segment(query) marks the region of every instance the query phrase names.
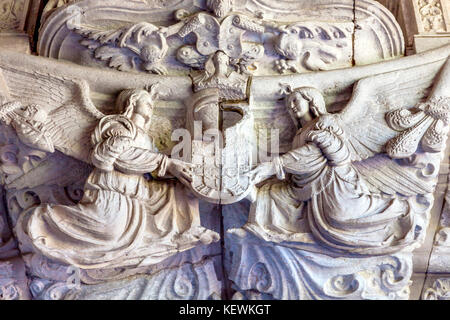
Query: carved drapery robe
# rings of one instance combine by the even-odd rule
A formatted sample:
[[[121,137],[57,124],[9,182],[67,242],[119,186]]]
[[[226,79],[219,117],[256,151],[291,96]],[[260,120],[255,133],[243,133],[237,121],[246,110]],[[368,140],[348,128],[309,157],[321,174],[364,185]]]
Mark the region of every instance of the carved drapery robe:
[[[86,183],[84,196],[78,205],[72,206],[45,204],[35,208],[28,221],[28,234],[37,250],[47,256],[84,269],[133,265],[145,265],[157,263],[178,252],[189,249],[201,243],[208,243],[218,239],[218,234],[200,226],[198,202],[183,185],[175,181],[149,181],[143,177],[143,173],[158,170],[158,176],[165,176],[167,157],[157,152],[149,136],[125,116],[105,116],[100,122],[92,136],[94,148],[90,159],[95,166]]]
[[[414,243],[415,223],[411,208],[414,204],[410,200],[370,192],[363,178],[350,160],[350,153],[347,147],[343,130],[336,123],[332,115],[327,115],[313,121],[298,131],[293,142],[293,150],[280,157],[278,171],[288,173],[286,181],[270,180],[259,188],[256,201],[252,205],[248,222],[245,227],[267,240],[277,242],[290,242],[289,246],[295,246],[295,242],[303,242],[313,235],[315,240],[332,250],[362,254],[387,254]]]

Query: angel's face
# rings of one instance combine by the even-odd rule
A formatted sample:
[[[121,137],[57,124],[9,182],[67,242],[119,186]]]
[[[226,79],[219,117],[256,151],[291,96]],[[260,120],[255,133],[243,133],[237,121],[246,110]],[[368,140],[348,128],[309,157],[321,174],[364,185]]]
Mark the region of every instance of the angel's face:
[[[301,94],[297,92],[295,92],[289,97],[288,101],[287,106],[290,113],[296,120],[302,119],[304,117],[309,113],[309,102],[303,98]]]
[[[150,119],[152,115],[153,111],[153,101],[150,97],[149,95],[143,95],[136,100],[134,109],[134,113],[139,115],[143,117],[146,121],[145,126],[146,126],[150,123]]]
[[[143,116],[148,117],[152,114],[153,108],[153,102],[150,96],[144,95],[143,94],[136,102],[135,109],[135,113],[139,114]]]

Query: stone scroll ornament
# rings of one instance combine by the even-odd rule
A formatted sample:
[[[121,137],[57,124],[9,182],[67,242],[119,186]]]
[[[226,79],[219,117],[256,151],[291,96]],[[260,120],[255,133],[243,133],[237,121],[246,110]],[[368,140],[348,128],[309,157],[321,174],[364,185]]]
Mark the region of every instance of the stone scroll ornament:
[[[84,196],[76,206],[45,204],[34,207],[20,217],[20,222],[34,250],[54,260],[84,269],[153,265],[179,252],[187,250],[201,244],[208,244],[219,239],[219,234],[200,226],[198,202],[176,178],[188,185],[191,178],[191,166],[179,160],[172,159],[158,151],[148,131],[151,122],[157,84],[145,89],[125,89],[119,94],[116,103],[118,113],[106,115],[99,111],[90,99],[90,90],[86,81],[61,77],[55,74],[23,70],[18,66],[1,66],[1,83],[6,84],[0,94],[2,101],[0,116],[2,122],[14,128],[21,142],[27,146],[48,153],[59,152],[94,166],[84,186]],[[152,173],[157,179],[149,179],[144,176]]]

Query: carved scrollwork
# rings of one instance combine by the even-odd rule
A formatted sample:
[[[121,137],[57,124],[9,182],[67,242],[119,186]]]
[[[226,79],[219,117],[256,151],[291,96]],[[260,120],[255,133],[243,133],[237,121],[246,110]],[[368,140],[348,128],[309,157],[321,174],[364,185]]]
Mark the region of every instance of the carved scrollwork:
[[[261,240],[255,240],[252,236],[248,235],[241,239],[241,235],[239,240],[233,239],[229,248],[233,252],[230,278],[238,292],[246,298],[285,299],[299,300],[310,299],[399,299],[404,300],[409,298],[409,281],[412,271],[412,264],[411,255],[399,255],[365,258],[346,258],[334,257],[319,253],[307,252],[266,243]],[[283,283],[289,283],[289,285],[279,285]]]
[[[449,109],[450,107],[450,99],[438,97],[418,106],[421,111],[413,114],[408,111],[403,109],[394,111],[388,114],[386,118],[388,123],[393,129],[403,131],[400,135],[389,141],[385,149],[391,158],[404,158],[413,155],[416,151],[420,142],[423,149],[428,152],[440,152],[446,142],[450,117]]]
[[[448,278],[440,278],[442,279],[437,279],[433,284],[431,288],[429,288],[423,293],[423,297],[421,297],[425,300],[450,300],[450,279]]]
[[[163,270],[151,276],[142,276],[88,286],[82,284],[79,288],[73,287],[65,281],[54,281],[36,278],[32,282],[30,286],[31,291],[35,299],[53,300],[83,300],[96,299],[111,300],[120,299],[124,300],[128,299],[133,300],[203,300],[220,296],[222,285],[215,276],[213,261],[209,259],[201,263],[195,265],[187,264],[175,268]]]
[[[83,54],[79,59],[87,64],[99,64],[91,60],[99,61],[112,68],[156,73],[187,74],[189,68],[203,69],[208,60],[218,51],[224,52],[230,59],[230,65],[240,74],[268,74],[292,72],[327,70],[351,66],[354,58],[357,63],[362,64],[403,55],[403,39],[399,27],[387,13],[387,9],[370,0],[359,1],[354,9],[352,0],[317,4],[282,1],[278,4],[266,1],[244,0],[214,0],[197,3],[173,1],[161,3],[152,1],[146,2],[121,3],[117,0],[108,0],[108,3],[128,10],[126,21],[115,11],[111,12],[106,4],[95,7],[95,16],[91,11],[94,6],[87,1],[79,1],[55,12],[46,22],[41,33],[40,55],[53,56],[60,50],[59,56],[74,60],[62,45],[50,44],[66,38],[72,43],[82,37],[81,43],[89,53],[90,59]],[[352,38],[356,34],[375,34],[377,39],[368,44],[374,49],[352,48]],[[63,30],[55,27],[62,21],[69,32],[56,37]],[[357,14],[357,21],[353,21],[354,15],[353,8]],[[311,16],[316,17],[315,22],[309,22]],[[331,12],[333,16],[327,16],[322,12]],[[357,22],[359,31],[355,31]],[[105,19],[112,22],[105,24]]]
[[[66,282],[55,282],[44,279],[36,278],[31,281],[30,290],[34,300],[60,300],[64,299],[65,295],[69,293],[71,290]]]

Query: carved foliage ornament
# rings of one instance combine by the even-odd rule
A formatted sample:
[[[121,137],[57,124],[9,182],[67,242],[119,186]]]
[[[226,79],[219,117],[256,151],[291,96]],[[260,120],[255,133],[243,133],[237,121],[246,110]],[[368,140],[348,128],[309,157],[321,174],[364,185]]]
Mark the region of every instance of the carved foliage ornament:
[[[342,0],[341,14],[337,14],[334,3],[321,4],[310,8],[310,4],[303,10],[301,4],[294,5],[287,0],[285,5],[299,14],[294,20],[285,19],[273,4],[262,3],[258,1],[236,0],[207,1],[203,4],[195,1],[177,2],[169,2],[163,7],[158,2],[142,3],[124,3],[116,4],[114,0],[107,2],[122,7],[130,12],[126,22],[108,9],[107,3],[99,6],[83,1],[68,4],[54,12],[47,20],[41,31],[39,55],[52,56],[56,54],[55,47],[59,48],[58,56],[72,60],[64,45],[51,44],[55,34],[61,31],[54,28],[63,21],[69,33],[62,36],[75,39],[90,51],[95,60],[102,61],[112,68],[148,72],[159,74],[186,72],[188,68],[180,68],[173,58],[186,67],[203,69],[207,61],[218,50],[224,52],[230,59],[230,65],[239,73],[255,73],[261,67],[260,73],[278,73],[326,70],[352,65],[352,57],[358,56],[353,50],[352,42],[355,33],[372,33],[371,28],[376,28],[365,21],[372,13],[365,8],[379,5],[379,10],[388,12],[385,8],[375,2],[365,1],[358,4],[360,31],[356,31],[353,21],[353,2]],[[394,33],[386,34],[375,32],[379,40],[372,44],[374,50],[365,48],[366,61],[396,57],[403,54],[403,39],[393,39]],[[337,17],[319,16],[312,22],[310,16],[330,9],[332,6]],[[376,22],[385,25],[392,29],[399,29],[398,25],[391,25],[393,21],[384,21],[384,17]],[[100,18],[103,14],[112,23],[106,23]],[[161,13],[157,18],[151,10]],[[95,7],[95,16],[89,13]]]

